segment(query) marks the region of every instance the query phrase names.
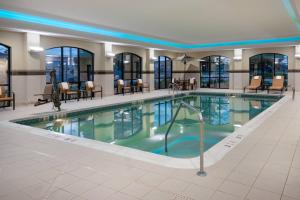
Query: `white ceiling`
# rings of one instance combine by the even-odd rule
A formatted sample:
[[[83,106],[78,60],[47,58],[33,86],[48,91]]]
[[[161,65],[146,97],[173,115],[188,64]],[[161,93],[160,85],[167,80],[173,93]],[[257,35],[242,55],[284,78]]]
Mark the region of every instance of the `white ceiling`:
[[[300,35],[283,4],[283,0],[180,0],[94,0],[10,0],[1,3],[0,7],[14,10],[36,15],[43,16],[89,24],[102,27],[108,27],[116,30],[173,41],[184,43],[209,43],[257,39],[276,38],[294,36]],[[289,0],[294,2],[294,6],[300,11],[300,0]]]

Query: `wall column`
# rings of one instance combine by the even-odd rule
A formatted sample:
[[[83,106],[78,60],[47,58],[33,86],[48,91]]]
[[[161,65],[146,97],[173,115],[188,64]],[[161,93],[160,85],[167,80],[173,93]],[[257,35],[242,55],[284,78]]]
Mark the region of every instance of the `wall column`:
[[[24,72],[23,72],[25,76],[25,84],[21,86],[23,87],[24,91],[26,91],[25,95],[25,99],[21,100],[23,104],[24,102],[28,103],[36,101],[36,97],[34,97],[34,94],[37,94],[42,92],[46,83],[46,79],[44,73],[45,67],[43,63],[41,63],[43,53],[41,52],[43,51],[41,47],[40,46],[40,35],[36,33],[25,33],[24,46]],[[40,48],[40,50],[36,51],[32,51],[32,49],[37,49]],[[22,77],[21,75],[20,78]]]
[[[144,74],[146,82],[148,82],[150,86],[150,91],[155,90],[154,79],[154,66],[155,54],[155,50],[153,49],[149,49],[148,51],[147,49],[147,54],[146,69]]]
[[[296,91],[300,91],[300,45],[296,46],[295,47],[295,58],[294,58],[295,60],[294,73],[293,72],[294,76],[294,83],[292,84],[292,83],[290,84],[296,86],[295,87]],[[289,68],[291,67],[290,65]],[[290,57],[289,59],[291,59]],[[289,78],[290,80],[290,77]]]
[[[245,85],[245,74],[247,74],[242,72],[244,72],[243,67],[243,58],[242,53],[243,55],[243,50],[241,49],[235,49],[234,52],[233,63],[232,67],[234,68],[229,70],[232,70],[232,72],[230,76],[230,79],[232,79],[232,81],[230,81],[230,89],[236,89],[234,90],[242,89]]]
[[[112,44],[110,43],[106,43],[104,44],[100,44],[101,46],[101,53],[100,58],[101,64],[100,62],[99,67],[95,68],[95,79],[96,83],[100,83],[103,88],[104,91],[103,92],[104,96],[107,96],[114,95],[114,82],[113,65],[114,55],[115,55],[112,51]]]

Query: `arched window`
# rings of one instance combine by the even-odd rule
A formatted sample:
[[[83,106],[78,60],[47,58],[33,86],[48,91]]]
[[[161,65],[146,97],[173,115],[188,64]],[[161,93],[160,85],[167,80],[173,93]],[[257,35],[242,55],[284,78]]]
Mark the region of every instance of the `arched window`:
[[[263,88],[270,86],[272,83],[273,76],[279,75],[283,75],[285,78],[285,86],[287,86],[288,80],[288,56],[280,54],[272,53],[262,53],[264,54],[260,54],[250,57],[249,60],[249,65],[250,69],[249,74],[250,81],[254,75],[258,75],[262,76],[262,84]]]
[[[8,46],[0,43],[0,87],[4,88],[4,89],[7,94],[10,94],[11,90],[11,69],[10,56],[11,56],[10,52],[11,48]],[[0,107],[6,106],[10,106],[10,102],[2,102],[1,104],[0,102]]]
[[[87,81],[92,81],[94,77],[94,55],[93,53],[83,49],[74,47],[57,47],[51,48],[45,51],[46,58],[45,56],[46,68],[46,82],[50,84],[50,72],[54,69],[56,70],[57,82],[68,82],[72,84],[77,84],[78,88],[83,87],[86,80]]]
[[[119,53],[121,54],[117,54],[114,58],[114,83],[115,95],[117,92],[117,80],[121,79],[125,81],[125,84],[136,85],[137,79],[141,79],[142,65],[142,58],[139,56],[135,54],[131,53]]]
[[[200,62],[201,76],[200,75],[201,87],[204,88],[217,88],[228,89],[229,87],[229,65],[230,59],[226,57],[222,56],[209,56],[202,58]]]
[[[154,62],[154,73],[155,85],[155,89],[163,89],[168,88],[168,86],[172,79],[172,62],[171,58],[164,56],[159,56],[157,61]]]

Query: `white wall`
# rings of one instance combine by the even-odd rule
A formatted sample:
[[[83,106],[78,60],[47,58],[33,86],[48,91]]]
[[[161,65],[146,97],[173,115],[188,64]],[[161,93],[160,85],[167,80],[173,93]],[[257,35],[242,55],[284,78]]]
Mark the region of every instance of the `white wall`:
[[[5,31],[0,31],[0,42],[11,47],[11,61],[13,74],[12,79],[12,88],[16,95],[17,103],[28,103],[37,100],[33,95],[37,93],[41,93],[45,84],[45,75],[43,74],[45,69],[45,58],[44,53],[38,54],[32,54],[28,52],[28,46],[30,43],[31,37],[25,33]],[[242,61],[233,61],[234,54],[233,50],[212,51],[202,52],[192,52],[188,55],[198,58],[201,58],[212,55],[218,55],[225,56],[231,59],[230,66],[230,70],[236,73],[230,73],[230,89],[240,89],[249,83],[249,58],[254,55],[262,53],[279,53],[289,56],[289,70],[299,70],[289,73],[289,85],[295,85],[297,90],[300,88],[300,59],[295,59],[295,47],[279,47],[277,48],[266,48],[244,49]],[[49,48],[63,46],[71,46],[85,49],[94,53],[95,84],[99,86],[102,85],[104,89],[104,95],[113,95],[113,58],[105,57],[105,53],[104,44],[76,39],[72,39],[60,37],[44,36],[40,36],[39,41],[40,45],[46,49]],[[149,58],[149,50],[141,47],[113,45],[111,50],[116,54],[126,52],[132,52],[142,57],[143,62],[142,67],[143,71],[148,73],[143,73],[143,79],[150,84],[151,90],[154,90],[154,64]],[[183,75],[184,65],[179,61],[173,61],[173,77],[182,79]],[[157,56],[167,56],[173,59],[184,54],[182,53],[156,50],[153,55]],[[199,71],[199,61],[192,61],[187,64],[187,71]],[[194,73],[187,73],[187,77],[196,77],[200,83],[200,72]]]

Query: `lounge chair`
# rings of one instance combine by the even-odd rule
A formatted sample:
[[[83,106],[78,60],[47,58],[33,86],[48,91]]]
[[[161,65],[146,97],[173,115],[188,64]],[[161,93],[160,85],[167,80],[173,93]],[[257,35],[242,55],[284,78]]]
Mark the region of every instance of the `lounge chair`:
[[[79,101],[79,98],[80,94],[78,90],[71,90],[68,82],[61,82],[59,86],[60,92],[62,94],[63,94],[65,102],[65,104],[67,99],[70,100],[70,98],[73,94],[74,95],[76,96],[78,101]]]
[[[197,89],[196,88],[196,83],[197,85],[196,80],[196,78],[192,77],[194,78],[190,78],[189,81],[189,86],[191,90]]]
[[[281,93],[283,92],[284,88],[284,76],[275,76],[274,78],[273,76],[272,84],[268,89],[268,94],[270,90],[281,91]]]
[[[45,104],[51,101],[51,97],[53,88],[53,85],[51,84],[46,84],[45,89],[44,87],[44,92],[40,94],[36,94],[33,96],[39,96],[43,97],[40,99],[39,97],[38,100],[34,105],[34,106],[38,106],[44,104]]]
[[[150,93],[150,87],[148,83],[142,81],[144,80],[140,79],[137,79],[137,91],[139,91],[143,92],[145,87],[146,88],[147,88]]]
[[[102,100],[103,94],[103,90],[102,85],[100,89],[101,90],[95,90],[95,86],[93,81],[86,81],[85,84],[86,95],[88,95],[89,91],[91,94],[91,99],[94,97],[95,93],[99,93],[100,91],[101,98]]]
[[[261,89],[262,77],[260,76],[253,76],[252,78],[249,86],[244,87],[244,94],[246,90],[246,89],[251,90],[255,90],[257,94],[257,91],[260,87]]]
[[[122,93],[124,96],[126,92],[129,93],[131,93],[132,92],[131,87],[130,85],[126,85],[124,81],[125,80],[119,79],[117,82],[117,84],[118,94]]]
[[[15,94],[13,91],[11,94],[7,94],[4,87],[0,86],[0,102],[8,102],[10,105],[10,102],[12,102],[13,110],[15,110]]]

